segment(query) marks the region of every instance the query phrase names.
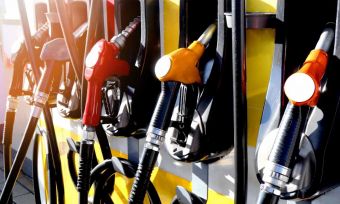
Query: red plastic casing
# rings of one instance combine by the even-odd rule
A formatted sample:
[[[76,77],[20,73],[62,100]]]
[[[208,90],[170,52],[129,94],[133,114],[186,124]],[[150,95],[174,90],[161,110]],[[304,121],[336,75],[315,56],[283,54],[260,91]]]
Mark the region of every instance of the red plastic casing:
[[[83,118],[83,124],[89,126],[96,126],[99,124],[101,111],[101,89],[105,80],[110,76],[127,76],[129,73],[129,64],[125,61],[117,59],[118,54],[120,50],[115,45],[108,42],[103,39],[96,43],[87,56],[86,61],[85,78],[88,82],[86,103]]]
[[[108,34],[110,40],[114,35],[115,33],[114,22],[114,0],[107,0],[107,20]]]

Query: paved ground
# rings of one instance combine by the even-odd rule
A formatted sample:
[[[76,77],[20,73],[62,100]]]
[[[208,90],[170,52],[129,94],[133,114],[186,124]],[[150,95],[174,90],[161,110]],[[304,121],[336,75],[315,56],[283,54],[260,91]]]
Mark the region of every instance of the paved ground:
[[[20,175],[19,180],[18,180],[13,192],[14,200],[16,204],[35,204],[34,195],[33,193],[34,191],[32,179],[24,175]],[[1,192],[5,182],[3,168],[3,158],[2,151],[0,151],[0,192]]]

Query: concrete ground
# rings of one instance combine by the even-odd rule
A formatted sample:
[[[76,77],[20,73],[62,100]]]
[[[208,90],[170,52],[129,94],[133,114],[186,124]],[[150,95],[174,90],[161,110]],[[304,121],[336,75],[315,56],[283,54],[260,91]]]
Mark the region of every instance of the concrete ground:
[[[16,204],[35,204],[34,193],[33,183],[31,178],[22,174],[21,174],[14,188],[13,192],[14,200]],[[1,150],[0,152],[0,192],[2,191],[5,181],[4,176],[3,159],[3,155]]]

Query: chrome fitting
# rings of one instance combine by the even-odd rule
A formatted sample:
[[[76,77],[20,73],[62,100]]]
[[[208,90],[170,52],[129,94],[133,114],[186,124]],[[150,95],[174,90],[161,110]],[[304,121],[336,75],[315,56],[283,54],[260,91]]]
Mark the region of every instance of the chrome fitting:
[[[7,98],[7,102],[6,106],[7,112],[16,112],[17,109],[19,104],[19,99],[16,97],[8,96]]]
[[[153,145],[159,146],[163,143],[165,136],[165,134],[166,132],[162,130],[152,127],[150,132],[150,128],[149,128],[147,133],[146,142],[147,142]]]
[[[266,165],[263,171],[263,181],[270,184],[277,186],[281,189],[285,187],[289,180],[291,172],[291,169],[288,168],[284,166],[268,161],[267,161]]]
[[[31,117],[38,118],[40,117],[42,111],[42,107],[35,105],[34,105],[31,110],[31,115],[30,113]]]
[[[145,143],[144,148],[154,150],[152,151],[156,151],[159,152],[160,148],[159,150],[159,146],[151,143]]]
[[[268,193],[273,194],[279,196],[281,195],[281,191],[274,187],[270,185],[266,184],[261,184],[260,187],[260,189]]]
[[[155,134],[163,137],[166,135],[166,131],[162,130],[158,128],[152,127],[152,126],[148,128],[147,133]]]
[[[91,126],[84,126],[83,129],[83,140],[94,140],[96,135],[95,132],[95,128]]]
[[[35,102],[42,105],[43,106],[45,105],[49,97],[49,94],[48,94],[40,91],[36,93],[34,97],[34,102]]]

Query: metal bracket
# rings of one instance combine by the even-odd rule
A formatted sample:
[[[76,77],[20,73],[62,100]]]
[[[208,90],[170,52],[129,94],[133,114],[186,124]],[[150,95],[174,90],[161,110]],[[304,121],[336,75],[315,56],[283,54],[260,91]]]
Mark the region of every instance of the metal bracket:
[[[272,28],[276,28],[277,24],[276,14],[274,13],[254,12],[247,12],[246,15],[246,28],[249,29],[261,29]],[[232,18],[231,13],[225,13],[224,16],[225,14],[227,25],[227,27],[230,28],[232,27]]]

